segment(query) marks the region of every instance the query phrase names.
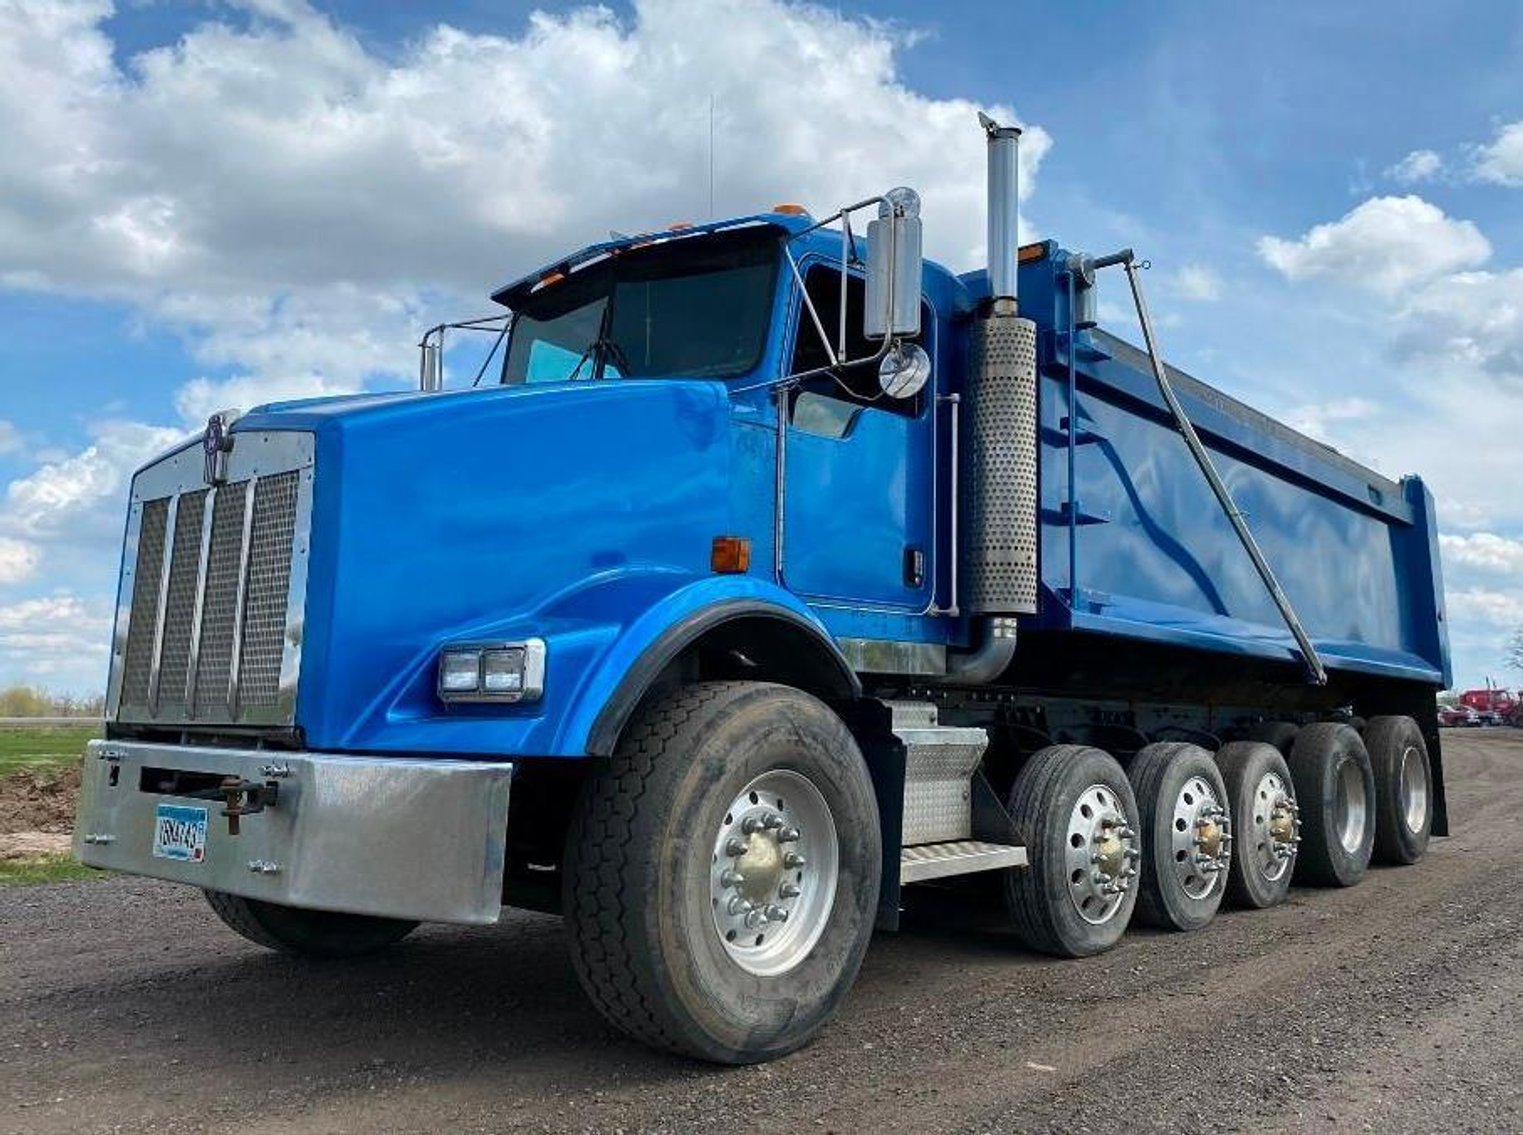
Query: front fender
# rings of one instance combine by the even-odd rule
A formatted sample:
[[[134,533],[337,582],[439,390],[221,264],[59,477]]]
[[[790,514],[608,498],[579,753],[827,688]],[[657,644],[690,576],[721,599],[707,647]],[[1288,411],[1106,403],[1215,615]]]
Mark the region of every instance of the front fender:
[[[345,736],[343,748],[365,751],[576,758],[610,751],[619,729],[648,685],[673,657],[705,630],[735,617],[762,615],[778,619],[812,635],[835,659],[842,689],[857,692],[856,678],[818,617],[796,596],[768,581],[741,575],[697,576],[676,570],[619,571],[553,598],[533,614],[485,620],[449,630],[406,667]],[[514,705],[442,704],[434,691],[438,652],[450,641],[513,641],[533,636],[547,643],[545,692],[541,702]]]

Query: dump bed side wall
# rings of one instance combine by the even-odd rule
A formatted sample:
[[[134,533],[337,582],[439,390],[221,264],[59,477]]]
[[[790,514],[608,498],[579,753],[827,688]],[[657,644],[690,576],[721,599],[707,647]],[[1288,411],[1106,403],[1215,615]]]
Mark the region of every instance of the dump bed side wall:
[[[1145,359],[1136,349],[1102,332],[1080,332],[1070,354],[1065,333],[1046,335],[1041,387],[1042,575],[1047,591],[1040,621],[1043,626],[1087,630],[1241,655],[1293,660],[1299,656],[1275,606],[1168,414]],[[1330,668],[1441,685],[1447,680],[1448,660],[1431,498],[1415,477],[1396,484],[1176,371],[1178,394],[1281,584]]]

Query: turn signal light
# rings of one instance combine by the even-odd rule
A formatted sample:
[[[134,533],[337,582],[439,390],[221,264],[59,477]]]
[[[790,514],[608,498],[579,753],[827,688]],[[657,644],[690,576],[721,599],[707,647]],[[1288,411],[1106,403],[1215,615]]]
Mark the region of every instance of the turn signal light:
[[[794,203],[782,203],[774,206],[772,212],[785,215],[808,216],[807,210],[803,205]]]
[[[714,537],[711,552],[711,568],[715,573],[738,574],[748,572],[750,564],[750,542],[748,538],[729,536]]]

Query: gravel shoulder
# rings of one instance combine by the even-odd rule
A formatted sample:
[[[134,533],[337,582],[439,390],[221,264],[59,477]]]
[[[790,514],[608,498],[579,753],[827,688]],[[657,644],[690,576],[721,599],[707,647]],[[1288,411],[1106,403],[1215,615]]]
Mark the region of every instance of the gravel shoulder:
[[[1445,733],[1453,837],[1436,840],[1415,868],[1374,870],[1351,891],[1294,890],[1289,904],[1268,912],[1231,912],[1193,936],[1132,932],[1117,950],[1090,961],[1060,962],[1023,953],[990,912],[923,895],[900,935],[879,935],[843,1014],[813,1047],[765,1067],[718,1070],[652,1054],[610,1032],[580,995],[554,918],[513,912],[492,929],[426,928],[384,958],[326,966],[268,954],[226,932],[194,891],[131,878],[0,889],[0,1132],[730,1131],[760,1122],[770,1130],[860,1132],[1523,1130],[1523,907],[1511,895],[1523,851],[1507,834],[1523,811],[1523,730]]]

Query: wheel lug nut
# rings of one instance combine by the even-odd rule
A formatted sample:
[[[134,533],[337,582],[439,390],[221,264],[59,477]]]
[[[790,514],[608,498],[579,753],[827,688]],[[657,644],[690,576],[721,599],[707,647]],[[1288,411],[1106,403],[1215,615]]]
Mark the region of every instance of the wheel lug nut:
[[[744,921],[747,928],[753,929],[767,921],[767,915],[761,910],[752,910],[745,915]]]
[[[753,815],[746,817],[742,825],[742,831],[746,834],[753,834],[763,829],[763,822],[761,818]]]
[[[732,869],[726,869],[722,874],[720,878],[721,886],[727,888],[741,886],[744,882],[744,876],[739,872]]]
[[[732,837],[727,842],[725,846],[725,853],[727,857],[734,858],[744,855],[747,850],[747,842],[738,838]]]
[[[781,816],[775,813],[770,813],[763,819],[763,828],[767,830],[777,829],[783,827],[783,821]]]
[[[733,916],[752,913],[753,909],[752,903],[737,895],[731,898],[727,906],[728,913]]]
[[[769,904],[764,909],[765,918],[767,921],[782,922],[788,921],[789,913],[787,910],[774,904]]]
[[[800,833],[797,828],[789,827],[781,827],[778,833],[777,838],[780,843],[785,843],[797,841],[800,837]]]
[[[789,899],[797,897],[801,893],[801,889],[797,884],[791,883],[783,883],[779,889],[779,896],[784,899]]]
[[[784,855],[783,863],[786,868],[796,868],[803,867],[807,861],[804,856],[794,852],[789,852]]]

